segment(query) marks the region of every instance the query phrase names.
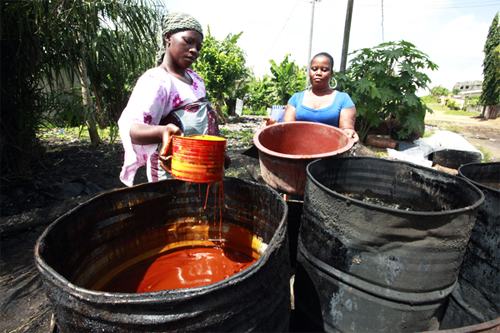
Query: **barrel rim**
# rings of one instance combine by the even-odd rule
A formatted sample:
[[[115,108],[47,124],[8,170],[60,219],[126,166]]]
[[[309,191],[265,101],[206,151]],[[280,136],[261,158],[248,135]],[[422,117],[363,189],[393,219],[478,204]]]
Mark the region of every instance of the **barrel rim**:
[[[439,173],[449,178],[452,178],[464,184],[464,186],[468,186],[478,194],[479,198],[473,205],[456,209],[447,210],[435,212],[415,211],[409,211],[392,208],[366,202],[343,195],[330,189],[322,184],[311,175],[310,169],[317,163],[321,163],[323,159],[316,160],[308,164],[306,169],[307,175],[307,181],[311,181],[327,193],[334,196],[347,201],[353,202],[359,205],[366,206],[376,210],[386,211],[394,213],[398,213],[404,215],[429,216],[437,216],[455,214],[473,210],[480,206],[485,199],[484,193],[477,187],[463,178],[455,176],[436,170],[413,163],[405,161],[396,161],[383,159],[375,157],[355,156],[340,157],[336,157],[337,160],[356,159],[363,159],[381,161],[384,163],[394,163],[405,164],[417,169]]]
[[[285,159],[300,160],[318,159],[342,154],[351,149],[354,144],[354,140],[352,138],[348,137],[347,133],[343,130],[334,126],[324,124],[315,122],[299,121],[292,122],[279,123],[264,127],[260,129],[254,134],[253,139],[254,144],[259,150],[259,151],[271,156]],[[307,124],[317,126],[325,127],[329,129],[333,129],[333,131],[337,131],[346,136],[346,138],[348,141],[346,145],[340,149],[331,152],[319,154],[306,155],[284,154],[273,151],[263,146],[260,142],[259,138],[262,133],[272,127],[279,127],[291,126],[294,124]]]
[[[461,333],[484,332],[488,332],[500,328],[500,317],[495,319],[485,322],[473,325],[466,326],[457,328],[434,331],[432,332],[447,333]]]
[[[283,216],[279,222],[277,230],[271,239],[266,250],[259,258],[258,260],[246,269],[218,282],[198,287],[165,290],[143,293],[114,293],[91,290],[75,285],[60,274],[43,260],[40,254],[43,240],[55,227],[59,223],[75,212],[79,207],[88,206],[102,197],[111,195],[117,191],[129,191],[133,188],[144,187],[152,183],[146,183],[104,192],[97,195],[69,211],[52,222],[44,231],[37,240],[34,253],[35,263],[39,271],[45,271],[50,278],[43,278],[51,281],[50,283],[56,285],[66,293],[82,301],[86,301],[91,300],[96,303],[101,304],[128,304],[139,303],[143,304],[154,303],[175,297],[180,293],[183,300],[188,300],[192,298],[196,298],[225,286],[229,285],[257,273],[257,269],[262,267],[270,258],[269,251],[275,248],[280,239],[283,241],[286,237],[287,233],[288,206],[282,197],[275,191],[266,185],[232,177],[224,177],[224,180],[242,182],[263,188],[267,191],[274,192],[283,209]],[[180,180],[174,179],[161,180],[161,182],[167,182],[172,181],[181,182]]]
[[[500,189],[496,189],[492,187],[488,186],[487,186],[476,181],[463,174],[463,170],[464,170],[469,167],[474,166],[500,165],[500,162],[488,162],[486,163],[471,163],[465,164],[459,167],[458,171],[460,176],[479,188],[479,189],[484,188],[497,193],[500,193]]]

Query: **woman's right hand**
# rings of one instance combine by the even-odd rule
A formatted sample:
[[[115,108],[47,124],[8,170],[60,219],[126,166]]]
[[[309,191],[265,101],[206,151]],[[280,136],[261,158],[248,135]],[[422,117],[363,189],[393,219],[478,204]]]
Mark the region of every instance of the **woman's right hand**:
[[[261,126],[262,128],[265,127],[278,123],[276,120],[271,117],[263,117],[263,120],[267,121],[266,122],[265,124]]]
[[[161,167],[169,173],[171,173],[171,169],[172,147],[172,135],[185,136],[180,128],[173,124],[169,124],[165,126],[162,136],[162,148],[159,155]]]

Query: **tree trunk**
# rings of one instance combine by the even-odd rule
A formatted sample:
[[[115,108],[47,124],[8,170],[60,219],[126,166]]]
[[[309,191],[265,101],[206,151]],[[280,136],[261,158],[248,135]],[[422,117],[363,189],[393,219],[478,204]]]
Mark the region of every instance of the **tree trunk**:
[[[227,118],[225,116],[223,112],[221,103],[218,101],[217,100],[214,104],[214,109],[216,113],[218,121],[220,125],[224,124],[227,122]]]
[[[88,78],[85,64],[81,60],[80,67],[81,71],[80,80],[82,87],[82,93],[83,103],[87,111],[86,120],[86,124],[88,128],[89,134],[91,141],[91,145],[95,147],[100,144],[100,138],[97,129],[96,123],[94,117],[94,106],[91,99],[90,90],[90,82]]]
[[[482,114],[481,114],[484,119],[485,116],[486,106],[487,105],[483,106]]]
[[[94,113],[95,108],[93,104],[91,99],[90,88],[90,81],[88,77],[87,70],[84,59],[81,59],[79,63],[80,75],[80,81],[82,88],[82,94],[83,104],[87,112],[85,122],[88,128],[90,138],[92,146],[97,147],[100,143],[100,138],[97,129]],[[79,38],[83,43],[83,38],[79,33]],[[82,49],[84,55],[86,50]]]

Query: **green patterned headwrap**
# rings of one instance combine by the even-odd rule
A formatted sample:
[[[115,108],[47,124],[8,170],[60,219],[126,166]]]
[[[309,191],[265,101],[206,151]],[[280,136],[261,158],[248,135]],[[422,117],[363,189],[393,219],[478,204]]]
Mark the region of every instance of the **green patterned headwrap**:
[[[162,63],[164,55],[166,51],[164,43],[163,37],[167,32],[173,34],[181,31],[190,30],[194,30],[198,32],[203,36],[203,32],[202,28],[200,24],[195,18],[188,14],[184,13],[167,13],[169,14],[164,14],[161,20],[161,45],[156,55],[156,61],[158,66]]]

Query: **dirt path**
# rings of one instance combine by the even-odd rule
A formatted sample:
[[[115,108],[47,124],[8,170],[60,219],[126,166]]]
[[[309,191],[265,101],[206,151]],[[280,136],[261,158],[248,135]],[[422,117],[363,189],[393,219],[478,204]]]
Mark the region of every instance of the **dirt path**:
[[[431,127],[438,126],[436,127],[442,130],[449,130],[457,133],[461,135],[470,143],[487,155],[489,155],[489,162],[496,162],[500,161],[500,118],[487,120],[478,117],[449,115],[445,115],[443,111],[434,111],[434,114],[427,114],[425,120],[426,125],[432,125],[427,127],[427,131]]]

